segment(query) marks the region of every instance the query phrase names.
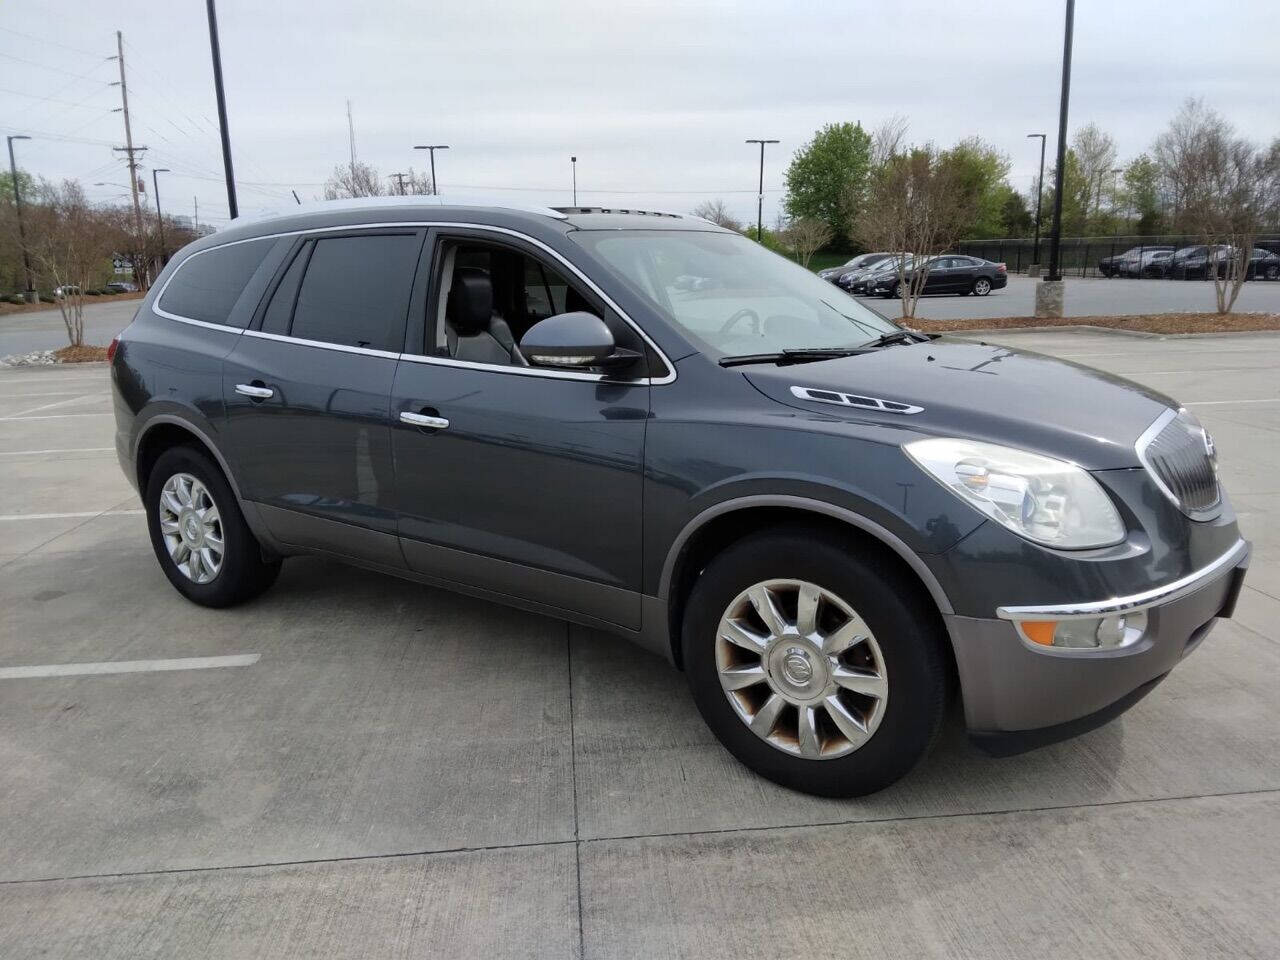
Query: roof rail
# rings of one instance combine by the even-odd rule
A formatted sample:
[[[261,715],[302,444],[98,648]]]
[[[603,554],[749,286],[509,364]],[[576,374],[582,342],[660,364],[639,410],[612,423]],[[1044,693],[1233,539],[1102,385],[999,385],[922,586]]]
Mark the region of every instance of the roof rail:
[[[371,209],[404,206],[438,206],[498,208],[537,214],[560,220],[565,220],[567,215],[554,208],[533,204],[514,202],[506,198],[471,195],[465,198],[453,199],[440,195],[393,195],[387,196],[348,198],[314,201],[263,213],[264,218],[319,211]]]
[[[593,214],[620,214],[662,217],[682,219],[684,215],[672,212],[634,209],[630,208],[614,208],[590,206],[567,206],[551,208],[564,215]]]

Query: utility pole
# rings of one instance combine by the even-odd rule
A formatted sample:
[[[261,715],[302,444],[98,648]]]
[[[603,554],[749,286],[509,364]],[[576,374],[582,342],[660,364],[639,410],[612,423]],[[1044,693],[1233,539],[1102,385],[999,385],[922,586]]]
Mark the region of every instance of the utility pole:
[[[1027,134],[1027,138],[1039,138],[1041,142],[1040,147],[1040,161],[1039,174],[1036,183],[1035,237],[1034,241],[1032,262],[1035,266],[1034,276],[1038,276],[1040,263],[1039,254],[1039,248],[1041,225],[1041,208],[1043,189],[1043,173],[1046,143],[1046,135],[1042,133]]]
[[[766,144],[776,144],[781,142],[775,139],[749,139],[744,142],[751,144],[760,144],[760,150],[758,201],[757,241],[762,242],[762,216],[763,194],[764,150]]]
[[[574,207],[577,207],[576,181],[576,154],[571,157],[572,185],[572,203]]]
[[[193,232],[199,237],[198,205],[198,197],[193,195]]]
[[[223,157],[225,182],[228,198],[229,217],[233,220],[238,217],[238,206],[237,202],[222,74],[220,51],[214,0],[207,0],[207,16],[209,28],[211,51]]]
[[[1050,257],[1049,272],[1046,278],[1037,285],[1035,312],[1037,317],[1061,317],[1063,313],[1063,286],[1060,268],[1060,249],[1064,175],[1069,97],[1075,0],[1066,0],[1063,65],[1062,72],[1053,218],[1053,224],[1050,243]]]
[[[346,102],[349,128],[349,142],[350,164],[353,186],[355,181],[355,175],[356,153],[353,120],[351,102],[349,98]]]
[[[160,247],[160,261],[159,266],[162,269],[166,262],[166,246],[164,236],[163,220],[158,189],[158,172],[172,172],[167,168],[153,168],[153,181],[155,201],[157,209],[158,230]]]
[[[439,194],[434,161],[434,154],[436,150],[445,150],[450,149],[448,145],[434,144],[436,145],[415,145],[414,149],[421,149],[429,151],[430,159],[431,181],[431,188],[433,196]]]
[[[397,172],[389,175],[389,178],[395,178],[398,185],[398,195],[404,196],[405,194],[404,183],[405,173],[401,172]]]
[[[122,109],[126,138],[126,146],[122,148],[113,148],[113,150],[126,153],[129,172],[130,185],[137,235],[141,244],[143,235],[143,223],[139,198],[136,154],[144,152],[147,147],[135,147],[132,140],[129,110],[127,96],[127,87],[122,35],[122,31],[116,31],[118,52],[117,56],[120,80],[115,85],[121,86]]]
[[[23,210],[13,149],[13,141],[32,139],[27,135],[12,135],[7,137],[8,152],[10,161],[12,186],[20,237],[20,245],[22,249],[26,286],[25,291],[25,300],[30,303],[36,302],[36,296],[34,291],[30,258],[25,237],[25,230],[23,220]]]

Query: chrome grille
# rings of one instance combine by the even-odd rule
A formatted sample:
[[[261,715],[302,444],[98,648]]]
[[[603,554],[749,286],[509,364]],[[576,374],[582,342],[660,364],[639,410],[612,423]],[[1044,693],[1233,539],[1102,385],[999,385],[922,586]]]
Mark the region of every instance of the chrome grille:
[[[1189,413],[1170,410],[1159,418],[1139,440],[1137,451],[1141,460],[1160,488],[1188,516],[1199,517],[1214,510],[1221,501],[1212,449],[1212,442],[1200,424]]]

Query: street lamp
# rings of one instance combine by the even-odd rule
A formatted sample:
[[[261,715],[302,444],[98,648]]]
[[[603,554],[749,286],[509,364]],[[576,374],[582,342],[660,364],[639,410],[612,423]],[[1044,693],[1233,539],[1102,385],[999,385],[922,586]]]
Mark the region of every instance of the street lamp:
[[[748,139],[744,142],[751,144],[759,144],[760,150],[758,201],[757,241],[762,242],[762,216],[763,192],[764,148],[766,144],[776,144],[781,141],[774,139]]]
[[[159,265],[162,269],[166,261],[166,251],[163,225],[163,221],[158,190],[158,172],[172,172],[167,168],[153,168],[153,183],[156,206],[157,206],[158,229],[160,246],[160,263]]]
[[[1061,86],[1053,219],[1050,247],[1049,275],[1037,286],[1035,312],[1036,317],[1061,317],[1063,313],[1063,288],[1060,266],[1061,221],[1070,82],[1075,0],[1066,0],[1063,58]]]
[[[573,202],[573,206],[577,208],[576,185],[576,155],[571,156],[571,159]]]
[[[28,140],[32,138],[27,135],[9,135],[7,139],[7,143],[11,169],[11,179],[20,236],[20,245],[22,250],[26,283],[25,298],[27,302],[36,302],[36,296],[33,285],[30,259],[25,238],[25,229],[23,219],[23,210],[14,155],[13,144],[14,140]]]
[[[439,192],[436,178],[434,158],[434,154],[436,150],[445,150],[450,149],[448,145],[438,145],[415,145],[414,149],[419,149],[428,150],[430,155],[430,162],[432,189],[432,194],[437,196]]]
[[[1035,266],[1037,277],[1039,270],[1039,248],[1041,224],[1041,205],[1043,190],[1043,174],[1046,140],[1046,135],[1042,133],[1026,134],[1027,138],[1039,138],[1041,142],[1040,149],[1040,161],[1039,174],[1036,184],[1037,188],[1035,222],[1035,235],[1032,262]]]

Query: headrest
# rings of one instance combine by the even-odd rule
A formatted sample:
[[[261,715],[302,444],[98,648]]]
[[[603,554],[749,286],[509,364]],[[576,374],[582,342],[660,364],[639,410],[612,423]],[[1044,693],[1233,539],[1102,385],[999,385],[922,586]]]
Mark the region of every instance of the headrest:
[[[488,329],[493,310],[493,293],[492,284],[487,271],[472,266],[454,270],[452,285],[446,303],[446,319],[458,335],[468,336]]]

